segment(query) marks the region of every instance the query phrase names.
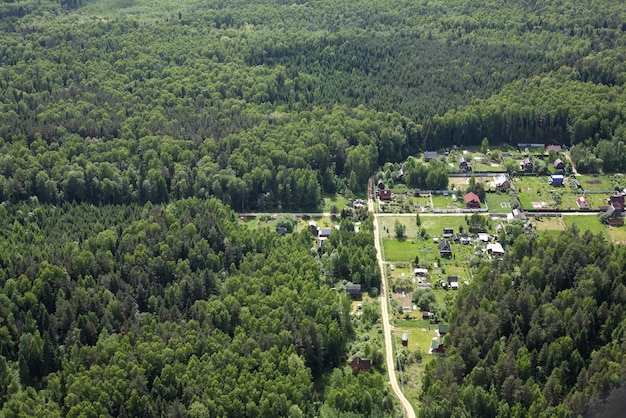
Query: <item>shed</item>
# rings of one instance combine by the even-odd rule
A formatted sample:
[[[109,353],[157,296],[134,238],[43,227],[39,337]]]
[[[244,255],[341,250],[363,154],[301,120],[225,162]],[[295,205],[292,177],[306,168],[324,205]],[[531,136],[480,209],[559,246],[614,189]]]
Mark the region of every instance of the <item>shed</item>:
[[[556,159],[553,164],[554,165],[554,169],[558,170],[562,170],[565,168],[565,164],[563,160],[559,159]]]
[[[550,178],[550,184],[553,186],[563,186],[564,182],[564,176],[562,175],[551,175]]]
[[[443,230],[443,235],[441,235],[445,238],[449,238],[452,237],[454,233],[454,229],[449,227],[445,227]]]
[[[533,164],[530,158],[526,158],[520,163],[520,167],[522,171],[532,171],[533,167]]]
[[[428,162],[430,160],[438,158],[438,153],[434,151],[425,151],[424,154],[424,161]]]
[[[356,284],[348,283],[350,284],[346,284],[346,293],[348,293],[352,299],[357,299],[355,300],[361,299],[362,295],[361,286],[361,284]]]
[[[460,157],[458,164],[459,169],[463,171],[471,171],[472,169],[472,164],[463,157]]]
[[[448,332],[449,326],[449,324],[439,324],[438,327],[437,332],[440,337],[441,337],[445,336]]]
[[[443,342],[443,338],[437,338],[432,340],[430,349],[430,353],[433,354],[444,354],[445,350],[444,344]]]
[[[376,196],[381,200],[391,200],[392,193],[391,190],[385,189],[383,190],[379,190],[376,192]]]
[[[406,333],[403,333],[401,338],[402,342],[402,345],[406,347],[407,345],[408,347],[408,333],[404,332]]]
[[[577,198],[576,202],[579,209],[589,209],[589,204],[588,200],[586,196],[582,196]]]
[[[448,276],[447,280],[449,288],[453,289],[454,290],[458,289],[459,285],[459,283],[458,276]]]
[[[423,268],[414,268],[413,272],[416,277],[426,277],[428,274],[428,270]]]

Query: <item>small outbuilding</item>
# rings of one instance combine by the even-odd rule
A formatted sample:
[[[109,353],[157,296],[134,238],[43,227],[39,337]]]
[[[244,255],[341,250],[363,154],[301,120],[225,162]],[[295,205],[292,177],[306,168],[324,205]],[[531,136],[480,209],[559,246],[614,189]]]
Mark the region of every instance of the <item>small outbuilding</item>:
[[[428,162],[428,161],[439,158],[438,157],[438,153],[434,151],[425,151],[424,154],[424,161]]]
[[[361,284],[356,284],[348,283],[350,284],[346,284],[346,293],[350,295],[351,299],[355,300],[359,300],[363,297],[362,296]]]
[[[589,204],[588,200],[586,196],[582,196],[577,198],[576,202],[579,209],[589,209]]]
[[[564,185],[564,176],[562,175],[551,175],[550,178],[550,185],[559,187]]]
[[[563,170],[565,169],[565,165],[564,161],[560,159],[556,159],[553,164],[555,170]]]

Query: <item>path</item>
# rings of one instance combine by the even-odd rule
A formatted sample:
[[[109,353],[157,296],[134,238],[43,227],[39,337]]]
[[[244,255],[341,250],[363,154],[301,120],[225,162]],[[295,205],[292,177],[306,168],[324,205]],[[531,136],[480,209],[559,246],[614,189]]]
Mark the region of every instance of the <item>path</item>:
[[[412,406],[405,396],[398,384],[395,371],[395,364],[393,352],[391,328],[389,321],[386,284],[386,278],[384,264],[380,245],[378,219],[374,209],[374,201],[371,195],[372,185],[372,179],[368,187],[368,205],[369,211],[374,215],[374,242],[376,250],[378,263],[381,275],[380,301],[385,343],[386,360],[390,383],[393,390],[400,401],[406,417],[411,418],[415,418],[416,414]]]

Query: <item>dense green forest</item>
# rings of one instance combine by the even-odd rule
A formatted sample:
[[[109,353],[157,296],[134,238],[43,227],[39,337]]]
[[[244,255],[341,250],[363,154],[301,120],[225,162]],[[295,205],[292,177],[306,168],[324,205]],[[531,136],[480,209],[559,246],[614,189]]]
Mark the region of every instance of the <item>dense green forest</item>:
[[[238,222],[232,210],[216,200],[186,200],[167,205],[119,206],[64,205],[60,207],[22,204],[0,207],[1,223],[0,364],[0,413],[4,416],[156,416],[171,415],[253,417],[297,416],[317,414],[320,407],[330,417],[348,411],[375,414],[389,413],[394,404],[380,374],[354,376],[341,368],[354,335],[349,297],[320,284],[323,278],[331,285],[362,277],[364,286],[378,285],[380,280],[373,255],[363,253],[363,248],[373,250],[371,222],[365,222],[357,233],[346,220],[325,252],[311,251],[312,236],[308,230],[281,237],[268,227],[252,230]],[[320,378],[336,368],[327,387],[319,385]],[[328,271],[322,272],[323,258],[329,258]],[[342,246],[338,256],[332,254],[337,246]]]
[[[624,247],[608,244],[599,236],[572,230],[555,237],[548,235],[531,243],[524,234],[515,241],[513,249],[496,267],[484,265],[471,286],[463,290],[457,302],[446,343],[448,348],[446,359],[429,364],[424,377],[423,417],[467,416],[495,417],[500,416],[569,416],[573,414],[590,415],[598,402],[622,383],[626,373],[624,304],[626,300],[624,267],[626,254]]]
[[[626,4],[610,0],[422,0],[295,0],[12,0],[0,4],[0,416],[313,416],[394,415],[393,399],[375,361],[374,373],[353,375],[343,363],[360,350],[356,328],[363,324],[349,317],[349,300],[335,289],[352,280],[369,289],[379,287],[371,219],[364,217],[358,233],[348,218],[319,249],[307,231],[281,237],[267,227],[251,230],[238,220],[235,211],[318,211],[323,195],[363,193],[371,175],[387,163],[400,163],[424,151],[459,145],[538,143],[570,144],[572,161],[581,172],[619,172],[626,169]],[[624,377],[622,339],[623,248],[606,244],[596,237],[575,233],[537,241],[515,241],[513,254],[495,268],[481,270],[474,285],[459,296],[450,335],[451,353],[426,371],[423,396],[424,416],[563,414],[585,412],[586,404],[605,397]],[[407,183],[412,187],[446,188],[446,166],[407,160]]]

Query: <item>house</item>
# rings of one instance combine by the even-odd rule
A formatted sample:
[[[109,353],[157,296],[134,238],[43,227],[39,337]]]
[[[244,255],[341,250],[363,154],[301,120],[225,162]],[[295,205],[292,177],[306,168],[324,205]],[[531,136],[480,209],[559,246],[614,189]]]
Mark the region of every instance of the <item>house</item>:
[[[355,199],[352,205],[354,209],[359,209],[365,207],[366,205],[365,201],[361,199]]]
[[[504,249],[500,243],[496,242],[497,243],[492,243],[488,244],[486,250],[488,254],[490,254],[495,257],[501,257],[504,253]]]
[[[509,179],[504,175],[499,175],[501,176],[496,176],[494,177],[494,181],[493,183],[496,190],[501,191],[506,191],[510,189],[511,187],[511,183]]]
[[[447,281],[449,289],[450,288],[454,290],[457,290],[459,286],[458,277],[459,276],[448,276]]]
[[[434,313],[432,312],[426,311],[422,311],[422,319],[425,320],[432,319],[430,318],[434,317]]]
[[[443,340],[443,338],[437,338],[432,340],[431,345],[429,352],[432,354],[444,354],[445,350]]]
[[[356,284],[348,283],[350,284],[346,284],[345,291],[350,295],[351,299],[356,300],[358,300],[362,298],[361,284]]]
[[[428,162],[429,161],[433,159],[437,159],[438,157],[438,156],[437,152],[433,151],[425,151],[424,154],[424,161]]]
[[[401,339],[402,342],[402,346],[408,346],[408,333],[403,333]]]
[[[605,212],[608,218],[609,225],[614,226],[620,226],[624,225],[624,219],[622,215],[622,208],[618,207],[613,204],[611,204],[608,208],[606,212]]]
[[[458,164],[459,169],[463,171],[471,171],[472,169],[472,164],[463,157],[460,157]]]
[[[520,169],[523,171],[532,172],[533,168],[533,164],[530,158],[525,158],[520,164]]]
[[[485,242],[486,243],[490,241],[490,235],[487,233],[478,233],[477,236],[479,241]]]
[[[414,197],[420,197],[421,193],[421,190],[419,189],[414,189],[412,193]]]
[[[445,257],[451,257],[452,253],[450,244],[447,239],[443,238],[440,242],[438,247],[440,255],[440,256]]]
[[[447,227],[443,229],[443,235],[441,235],[445,238],[450,238],[454,235],[454,231],[453,228],[452,228]]]
[[[376,191],[376,195],[381,201],[384,200],[391,200],[392,193],[391,190],[388,190],[384,189],[382,190],[378,190]]]
[[[551,175],[550,178],[550,185],[555,186],[563,186],[564,182],[564,176],[562,175]]]
[[[480,208],[480,200],[478,196],[474,193],[470,192],[465,195],[464,200],[467,208],[469,209],[473,209]]]
[[[619,193],[614,193],[609,199],[608,201],[609,205],[612,205],[621,210],[624,210],[625,197],[623,194]]]
[[[588,200],[586,196],[582,196],[578,198],[577,198],[576,202],[579,209],[589,209],[589,204]]]
[[[385,188],[384,180],[383,179],[379,179],[377,183],[377,188],[380,190],[386,189]]]
[[[370,372],[371,370],[371,361],[367,359],[363,359],[359,357],[355,357],[350,363],[353,374],[357,374],[360,372]]]
[[[404,174],[405,176],[404,170],[401,168],[400,168],[396,176],[397,180],[401,180],[400,181],[404,179]]]
[[[428,270],[423,268],[414,268],[414,275],[417,277],[427,277],[428,275]]]
[[[513,218],[522,220],[526,220],[527,218],[523,211],[522,211],[518,209],[513,209],[512,214]]]
[[[469,236],[467,234],[463,234],[460,238],[460,243],[465,245],[470,244],[471,240]]]
[[[554,162],[554,169],[559,170],[564,170],[565,168],[565,163],[560,159],[556,159]]]
[[[449,324],[438,324],[437,334],[440,338],[441,337],[445,336],[448,332],[449,328]]]
[[[276,233],[279,235],[284,236],[287,232],[287,228],[282,226],[277,226],[276,229]]]
[[[562,151],[562,147],[559,145],[548,145],[546,148],[546,152],[554,151],[556,152],[560,152]]]
[[[310,221],[309,223],[309,227],[311,231],[314,236],[318,236],[318,226],[316,222],[314,221]]]

